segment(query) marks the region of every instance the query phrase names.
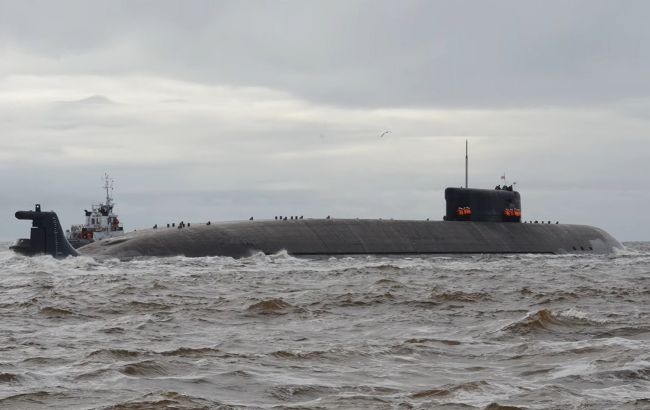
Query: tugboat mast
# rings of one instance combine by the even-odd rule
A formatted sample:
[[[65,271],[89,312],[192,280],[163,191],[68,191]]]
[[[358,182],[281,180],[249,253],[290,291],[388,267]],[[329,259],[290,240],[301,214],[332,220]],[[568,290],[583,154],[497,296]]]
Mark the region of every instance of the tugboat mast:
[[[112,193],[114,180],[111,178],[109,176],[106,172],[104,176],[105,183],[103,187],[106,191],[106,206],[111,207],[112,203],[112,198],[110,194],[109,193],[109,188],[111,193]]]

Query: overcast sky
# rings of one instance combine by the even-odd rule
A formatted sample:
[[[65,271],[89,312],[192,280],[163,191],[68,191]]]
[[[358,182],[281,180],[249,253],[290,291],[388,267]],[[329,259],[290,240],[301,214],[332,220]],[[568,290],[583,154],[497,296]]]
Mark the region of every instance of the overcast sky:
[[[15,220],[12,213],[38,202],[57,211],[65,227],[83,221],[83,210],[103,198],[101,176],[107,171],[115,180],[114,201],[127,231],[179,220],[195,222],[270,217],[282,215],[440,219],[444,212],[443,188],[464,183],[464,140],[470,140],[470,186],[493,189],[504,172],[522,194],[524,219],[540,219],[600,226],[621,240],[650,240],[650,24],[650,3],[643,1],[249,1],[0,1],[0,216],[2,241],[28,236],[29,223]]]

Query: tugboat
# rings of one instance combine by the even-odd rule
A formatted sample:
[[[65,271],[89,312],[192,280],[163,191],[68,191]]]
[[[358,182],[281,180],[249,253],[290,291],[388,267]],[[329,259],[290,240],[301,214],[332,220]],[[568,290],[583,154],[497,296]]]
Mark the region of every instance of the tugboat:
[[[66,231],[66,237],[68,241],[75,249],[83,246],[98,240],[124,235],[124,229],[117,215],[113,211],[115,204],[111,195],[113,190],[113,180],[106,173],[103,178],[105,182],[103,188],[106,192],[105,203],[93,204],[90,211],[84,209],[85,215],[85,224],[72,225],[70,229]]]

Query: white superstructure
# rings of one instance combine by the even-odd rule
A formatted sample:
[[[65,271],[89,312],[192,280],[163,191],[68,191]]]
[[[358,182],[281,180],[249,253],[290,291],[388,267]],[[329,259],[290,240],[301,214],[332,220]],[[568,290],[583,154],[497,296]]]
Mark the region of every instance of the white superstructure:
[[[106,173],[103,178],[105,182],[103,187],[106,192],[105,203],[93,204],[90,211],[85,210],[85,223],[71,226],[70,230],[66,231],[66,237],[73,247],[79,247],[96,240],[123,235],[124,231],[117,214],[113,213],[114,206],[115,204],[111,195],[113,190],[113,180]]]

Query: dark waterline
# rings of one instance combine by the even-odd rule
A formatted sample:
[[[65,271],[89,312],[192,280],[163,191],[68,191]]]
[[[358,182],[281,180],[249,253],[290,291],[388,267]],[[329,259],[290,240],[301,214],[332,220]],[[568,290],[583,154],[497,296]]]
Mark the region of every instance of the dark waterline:
[[[57,261],[49,257],[25,258],[12,254],[5,243],[0,250],[0,327],[0,408],[122,409],[248,407],[271,408],[500,408],[496,405],[526,408],[650,408],[650,242],[627,243],[627,250],[611,255],[503,255],[352,257],[301,259],[282,254],[241,259],[219,258],[170,258],[98,261],[85,257]]]

